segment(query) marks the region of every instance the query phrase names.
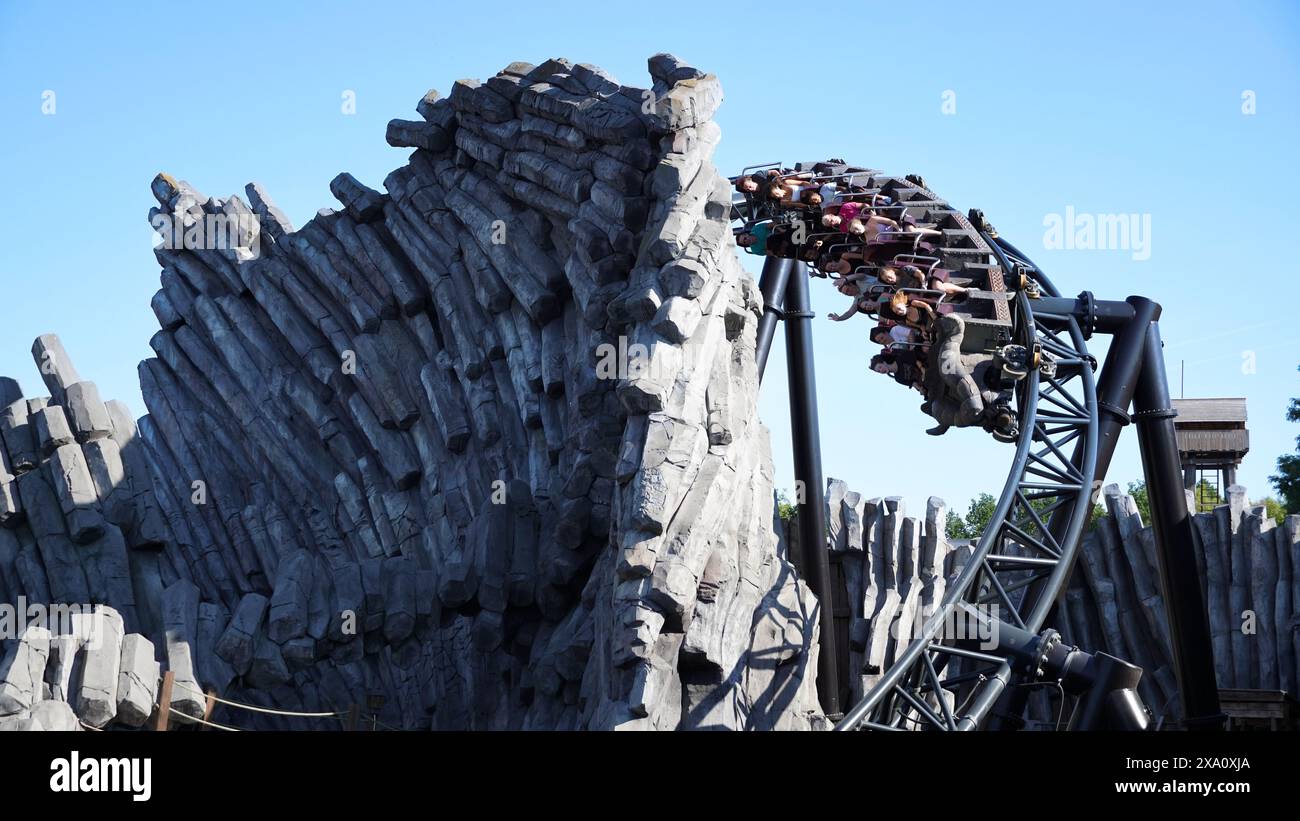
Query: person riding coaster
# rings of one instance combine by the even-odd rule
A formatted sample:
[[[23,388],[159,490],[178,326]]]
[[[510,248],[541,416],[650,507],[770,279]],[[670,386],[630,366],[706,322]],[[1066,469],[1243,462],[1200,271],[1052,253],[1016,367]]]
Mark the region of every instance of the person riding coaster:
[[[821,221],[824,227],[837,229],[843,233],[862,238],[865,243],[873,243],[884,233],[900,231],[899,224],[894,220],[877,215],[871,207],[865,203],[851,200],[825,208]]]
[[[751,206],[749,223],[736,234],[736,243],[748,253],[799,260],[810,265],[814,276],[829,276],[841,293],[854,298],[848,311],[828,316],[837,322],[861,312],[880,320],[868,336],[884,349],[872,359],[871,368],[921,392],[925,399],[921,409],[939,423],[926,432],[938,436],[953,427],[981,426],[1000,441],[1014,441],[1019,431],[1012,386],[1027,373],[1015,351],[961,353],[966,321],[953,307],[966,299],[970,289],[951,281],[952,271],[944,270],[936,243],[943,232],[931,226],[920,226],[904,204],[893,205],[875,193],[773,168],[737,178],[735,185]],[[808,211],[820,212],[822,232],[805,237]]]
[[[877,306],[877,315],[906,325],[922,332],[929,332],[938,317],[952,314],[954,309],[953,305],[945,301],[942,293],[919,289],[897,288],[883,293],[879,298]]]
[[[841,313],[827,315],[834,321],[842,321],[858,313],[873,315],[926,332],[937,315],[950,313],[954,310],[948,291],[919,288],[898,288],[898,273],[891,267],[877,268],[861,265],[851,273],[832,276],[838,291],[854,298],[849,310]],[[953,285],[955,298],[959,300],[967,290]]]
[[[888,289],[865,270],[857,270],[852,273],[833,277],[835,287],[842,293],[854,298],[848,309],[840,313],[828,313],[828,318],[835,322],[843,321],[859,313],[871,314],[878,309],[880,295]]]
[[[854,273],[865,266],[875,265],[871,261],[874,252],[858,237],[845,237],[836,230],[827,234],[816,234],[817,237],[824,237],[831,241],[818,256],[815,267],[819,273],[842,277]]]
[[[772,231],[772,226],[770,222],[759,222],[749,226],[745,231],[735,234],[735,243],[747,253],[755,255],[767,255],[767,244]]]
[[[921,346],[920,334],[904,325],[892,324],[887,321],[874,327],[869,334],[870,341],[882,346],[887,351],[900,348]]]
[[[870,367],[873,372],[892,376],[902,386],[915,388],[925,396],[926,360],[919,350],[904,348],[899,350],[887,350],[872,357]]]
[[[769,221],[755,223],[744,230],[734,234],[735,243],[747,253],[755,255],[764,255],[798,260],[812,264],[818,257],[824,241],[814,237],[807,237],[803,243],[795,242],[798,235],[794,225],[790,223],[775,224]]]
[[[967,285],[960,285],[953,281],[954,272],[940,267],[943,261],[937,256],[901,253],[894,255],[888,263],[877,263],[876,279],[888,285],[940,293],[946,303],[961,304],[973,290],[978,290],[978,286],[972,281]]]

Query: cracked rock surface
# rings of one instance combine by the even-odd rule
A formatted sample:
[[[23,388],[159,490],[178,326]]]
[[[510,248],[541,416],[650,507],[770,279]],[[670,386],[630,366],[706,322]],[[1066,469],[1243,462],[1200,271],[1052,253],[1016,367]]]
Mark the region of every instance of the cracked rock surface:
[[[409,152],[378,191],[343,172],[328,185],[339,204],[295,228],[257,183],[228,198],[209,197],[165,173],[153,180],[153,219],[166,214],[182,228],[225,223],[236,241],[223,247],[159,246],[160,289],[151,303],[160,325],[139,375],[148,413],[138,420],[81,378],[55,335],[41,336],[32,350],[49,396],[26,399],[13,381],[0,379],[0,587],[4,600],[82,604],[107,641],[91,652],[70,635],[29,632],[6,643],[0,724],[33,728],[67,719],[56,707],[41,710],[51,649],[66,645],[80,676],[63,697],[91,727],[147,721],[159,670],[174,672],[173,717],[202,716],[209,689],[233,701],[282,710],[373,710],[387,727],[450,729],[821,728],[815,693],[817,603],[784,556],[776,534],[768,434],[758,420],[754,336],[762,299],[730,247],[728,184],[710,161],[721,132],[710,119],[723,99],[718,79],[665,54],[650,59],[649,88],[626,87],[596,67],[560,59],[512,64],[485,81],[461,80],[388,125],[386,142]],[[244,712],[221,706],[213,719],[239,727],[338,728],[339,722]]]

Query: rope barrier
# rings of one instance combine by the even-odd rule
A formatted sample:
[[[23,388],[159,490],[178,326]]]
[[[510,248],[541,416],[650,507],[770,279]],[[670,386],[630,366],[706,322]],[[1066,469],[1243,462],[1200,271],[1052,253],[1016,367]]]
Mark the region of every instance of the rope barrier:
[[[169,715],[176,715],[185,721],[197,723],[217,729],[233,732],[241,732],[241,728],[236,728],[210,722],[203,719],[194,717],[173,708],[169,706],[166,708]],[[161,706],[155,703],[155,708],[161,710]]]
[[[195,717],[170,707],[167,712],[172,715],[178,716],[179,720],[191,722],[222,730],[233,732],[242,732],[247,730],[219,724]],[[289,715],[317,715],[321,717],[333,717],[342,719],[338,713],[307,714],[283,712],[236,704],[223,701],[234,706],[243,707],[266,713]],[[386,730],[400,732],[403,730],[379,721],[376,716],[371,716],[373,724]],[[96,730],[101,730],[85,724],[87,729]],[[162,709],[155,703],[155,708]],[[217,701],[223,700],[213,697]]]
[[[224,699],[214,694],[205,693],[178,681],[176,684],[195,694],[211,699],[215,702],[239,709],[268,714],[293,717],[314,718],[342,718],[345,714],[337,712],[304,712],[279,710],[244,704]]]
[[[264,714],[304,718],[331,718],[346,723],[350,713],[342,712],[311,712],[280,710],[241,703],[222,698],[212,693],[205,693],[186,683],[173,681],[173,686],[179,686],[192,693],[207,699],[230,707]],[[243,730],[214,723],[200,718],[196,718],[168,706],[168,713],[182,717],[184,720],[227,731],[239,732]],[[396,728],[379,721],[377,715],[370,715],[373,725],[388,730],[401,732],[400,728]]]

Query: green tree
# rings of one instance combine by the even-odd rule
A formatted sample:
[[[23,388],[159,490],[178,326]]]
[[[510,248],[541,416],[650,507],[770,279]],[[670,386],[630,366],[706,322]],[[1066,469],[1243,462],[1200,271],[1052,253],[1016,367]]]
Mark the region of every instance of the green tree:
[[[983,493],[970,501],[966,515],[962,517],[952,511],[948,511],[945,526],[945,532],[949,539],[967,539],[976,540],[980,538],[992,517],[997,501],[991,494]],[[1055,502],[1054,498],[1043,498],[1030,501],[1030,505],[1046,523],[1049,516],[1045,511]],[[1022,526],[1026,533],[1033,538],[1038,536],[1038,526],[1031,520]],[[1094,505],[1089,522],[1089,526],[1106,512],[1100,505]],[[1017,520],[1028,518],[1023,515],[1022,509],[1017,507],[1013,514]]]
[[[953,540],[970,538],[963,519],[952,510],[948,510],[946,514],[945,527],[945,532],[948,539]]]
[[[1144,525],[1151,524],[1150,503],[1145,481],[1139,482],[1130,482],[1127,487],[1127,492],[1134,500]]]
[[[1215,487],[1202,478],[1194,490],[1198,510],[1191,512],[1206,512],[1212,510],[1223,501]],[[1129,482],[1127,492],[1134,500],[1144,525],[1151,525],[1150,501],[1145,481]]]
[[[778,489],[776,493],[776,497],[778,513],[781,519],[788,522],[793,518],[796,509],[795,505],[790,502],[788,495],[784,489]]]
[[[1280,495],[1287,511],[1291,513],[1300,513],[1300,435],[1296,439],[1297,453],[1281,455],[1277,461],[1277,473],[1270,477],[1270,481]],[[1300,422],[1300,398],[1292,398],[1286,413],[1286,419],[1290,422]]]
[[[1258,506],[1261,505],[1266,508],[1266,517],[1273,519],[1278,525],[1282,524],[1287,514],[1287,511],[1281,502],[1275,497],[1270,496],[1258,501],[1252,502],[1252,505]]]
[[[944,522],[944,533],[951,539],[980,539],[993,516],[993,511],[997,506],[997,500],[990,494],[981,494],[971,500],[965,518],[950,510]],[[1052,498],[1031,499],[1030,505],[1043,521],[1047,525],[1051,514],[1046,512],[1057,500]],[[1021,524],[1022,529],[1031,537],[1039,536],[1039,527],[1023,513],[1023,508],[1013,507],[1013,516],[1018,520],[1029,520]],[[1088,528],[1097,523],[1096,519],[1106,515],[1106,509],[1095,503],[1092,507],[1092,516],[1088,517]]]
[[[1106,509],[1099,503],[1095,503],[1086,529],[1095,526],[1100,519],[1106,515]]]
[[[978,538],[982,536],[995,510],[997,501],[991,494],[981,493],[975,498],[971,500],[967,513],[964,519],[964,523],[970,538]]]
[[[979,539],[993,514],[997,500],[991,495],[983,492],[969,502],[967,513],[963,517],[950,510],[947,515],[945,525],[945,532],[950,539]]]

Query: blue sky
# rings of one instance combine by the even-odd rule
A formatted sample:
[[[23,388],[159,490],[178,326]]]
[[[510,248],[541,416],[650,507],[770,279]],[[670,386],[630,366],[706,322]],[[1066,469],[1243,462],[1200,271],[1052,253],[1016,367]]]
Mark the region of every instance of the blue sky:
[[[1185,360],[1187,396],[1247,396],[1253,442],[1239,479],[1262,498],[1277,455],[1292,450],[1300,427],[1282,421],[1287,400],[1300,394],[1300,324],[1294,316],[1291,200],[1300,183],[1293,152],[1300,139],[1300,11],[1295,3],[1017,3],[840,4],[826,11],[758,2],[652,7],[641,3],[266,3],[221,13],[188,3],[48,4],[0,0],[0,143],[5,190],[0,210],[0,373],[17,377],[32,396],[40,383],[28,351],[37,334],[58,332],[84,377],[143,413],[135,372],[157,324],[147,304],[159,282],[147,217],[152,176],[164,169],[211,195],[227,195],[259,180],[298,225],[331,201],[327,182],[344,169],[375,188],[404,155],[383,142],[386,121],[408,116],[428,87],[445,90],[460,77],[488,77],[510,62],[560,56],[601,65],[629,84],[646,86],[645,58],[667,50],[721,77],[726,93],[717,165],[728,174],[749,163],[835,157],[897,173],[918,173],[958,208],[981,207],[1002,233],[1042,264],[1065,294],[1089,288],[1105,299],[1141,292],[1163,303],[1168,366],[1174,383]],[[1008,453],[977,431],[926,438],[916,396],[866,372],[866,322],[831,323],[823,317],[844,299],[816,281],[813,300],[826,472],[871,495],[903,494],[914,510],[933,492],[961,508],[975,492],[1000,488]],[[1150,219],[1149,252],[1044,248],[1046,218],[1075,214],[1136,214]],[[784,365],[778,339],[760,406],[778,458],[778,484],[791,485]],[[1110,479],[1126,482],[1141,475],[1135,441],[1122,443]],[[356,114],[341,114],[342,94],[355,92]],[[45,91],[54,91],[54,114],[41,112]]]

